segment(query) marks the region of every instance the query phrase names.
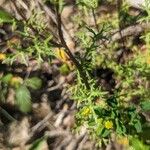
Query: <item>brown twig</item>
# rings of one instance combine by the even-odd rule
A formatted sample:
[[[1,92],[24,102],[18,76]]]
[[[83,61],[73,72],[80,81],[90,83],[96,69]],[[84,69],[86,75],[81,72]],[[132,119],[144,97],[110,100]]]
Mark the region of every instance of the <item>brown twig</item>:
[[[97,31],[99,32],[99,28],[97,22],[96,15],[93,7],[92,10],[92,14],[94,21],[95,26]]]
[[[52,116],[52,112],[50,112],[44,119],[39,122],[34,126],[31,128],[31,132],[30,135],[33,136],[35,132],[39,130],[44,128],[45,127],[47,122]],[[53,127],[53,128],[55,127],[51,124]]]
[[[122,29],[120,32],[121,32],[121,36],[119,32],[119,31],[115,32],[112,36],[111,38],[113,42],[121,39],[122,38],[129,36],[133,36],[134,34],[134,36],[138,35],[144,31],[145,30],[149,30],[150,28],[150,23],[140,23],[142,24],[138,24],[132,25],[131,26],[124,28],[126,29]]]

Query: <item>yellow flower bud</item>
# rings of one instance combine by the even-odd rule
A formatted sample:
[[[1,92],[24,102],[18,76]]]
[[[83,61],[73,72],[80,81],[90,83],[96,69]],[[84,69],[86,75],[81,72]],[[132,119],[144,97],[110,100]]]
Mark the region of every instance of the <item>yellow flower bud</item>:
[[[57,58],[63,62],[67,62],[69,58],[64,49],[62,48],[56,48],[54,51],[55,54]]]
[[[150,56],[148,56],[146,60],[147,64],[149,64],[150,66]]]
[[[88,108],[84,108],[82,112],[83,117],[84,116],[88,116],[91,112],[91,109],[87,107]]]
[[[6,59],[6,54],[0,53],[0,61],[2,61]]]
[[[20,77],[12,77],[11,81],[10,82],[11,87],[12,86],[16,86],[23,83],[23,79]]]
[[[121,145],[128,146],[129,144],[129,139],[126,137],[120,137],[117,139],[117,143]]]
[[[113,122],[111,121],[106,121],[105,124],[105,128],[108,129],[112,129],[113,127]]]
[[[65,51],[65,49],[61,48],[55,48],[54,51],[55,56],[63,63],[67,64],[67,66],[68,66],[70,70],[72,70],[76,67],[74,65]]]

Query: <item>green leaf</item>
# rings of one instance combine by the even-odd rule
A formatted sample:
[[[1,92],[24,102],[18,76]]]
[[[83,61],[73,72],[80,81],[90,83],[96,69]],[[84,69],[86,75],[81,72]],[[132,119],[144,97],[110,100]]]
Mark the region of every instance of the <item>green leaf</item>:
[[[31,96],[29,91],[26,86],[21,85],[16,91],[16,101],[19,108],[22,112],[26,113],[31,111]]]
[[[102,125],[102,119],[98,119],[98,124],[96,129],[96,133],[98,136],[101,135],[101,134],[104,129],[104,127]]]
[[[117,107],[118,103],[116,97],[113,96],[107,99],[107,103],[110,107],[115,108]]]
[[[33,89],[34,90],[40,89],[42,85],[42,80],[37,77],[31,77],[33,78],[29,78],[25,81],[25,85]]]
[[[103,138],[107,137],[110,133],[110,130],[104,128],[102,132],[103,133],[101,133]]]
[[[5,102],[5,101],[7,97],[8,87],[3,87],[5,88],[0,89],[0,102]]]
[[[7,12],[1,9],[0,10],[0,23],[12,23],[13,21],[13,17]]]
[[[6,75],[2,78],[2,82],[8,84],[12,78],[14,76],[12,74],[8,74]]]
[[[61,69],[59,69],[61,74],[64,75],[70,74],[69,73],[70,71],[68,65],[67,64],[63,64],[60,68]]]
[[[134,138],[133,138],[129,141],[131,141],[131,146],[136,150],[149,150],[149,146],[143,144],[143,142],[138,139]]]
[[[141,107],[143,111],[150,111],[150,101],[145,101],[141,103]]]
[[[140,121],[137,121],[134,125],[135,128],[138,134],[139,133],[142,131],[142,127]]]

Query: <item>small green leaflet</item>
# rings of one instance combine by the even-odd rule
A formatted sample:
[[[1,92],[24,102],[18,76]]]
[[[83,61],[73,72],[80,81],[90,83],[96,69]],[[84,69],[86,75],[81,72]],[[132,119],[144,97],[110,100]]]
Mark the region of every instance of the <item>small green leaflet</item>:
[[[31,96],[29,91],[26,86],[22,85],[17,89],[16,90],[16,102],[19,108],[22,112],[26,113],[31,111]]]

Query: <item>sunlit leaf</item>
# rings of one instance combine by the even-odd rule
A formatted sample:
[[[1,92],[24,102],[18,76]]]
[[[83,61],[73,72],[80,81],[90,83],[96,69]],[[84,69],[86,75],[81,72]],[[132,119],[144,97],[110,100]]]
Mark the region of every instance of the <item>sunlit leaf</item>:
[[[26,113],[31,111],[31,96],[29,90],[25,87],[27,86],[23,86],[23,85],[19,87],[16,91],[16,102],[18,106],[21,111]]]

